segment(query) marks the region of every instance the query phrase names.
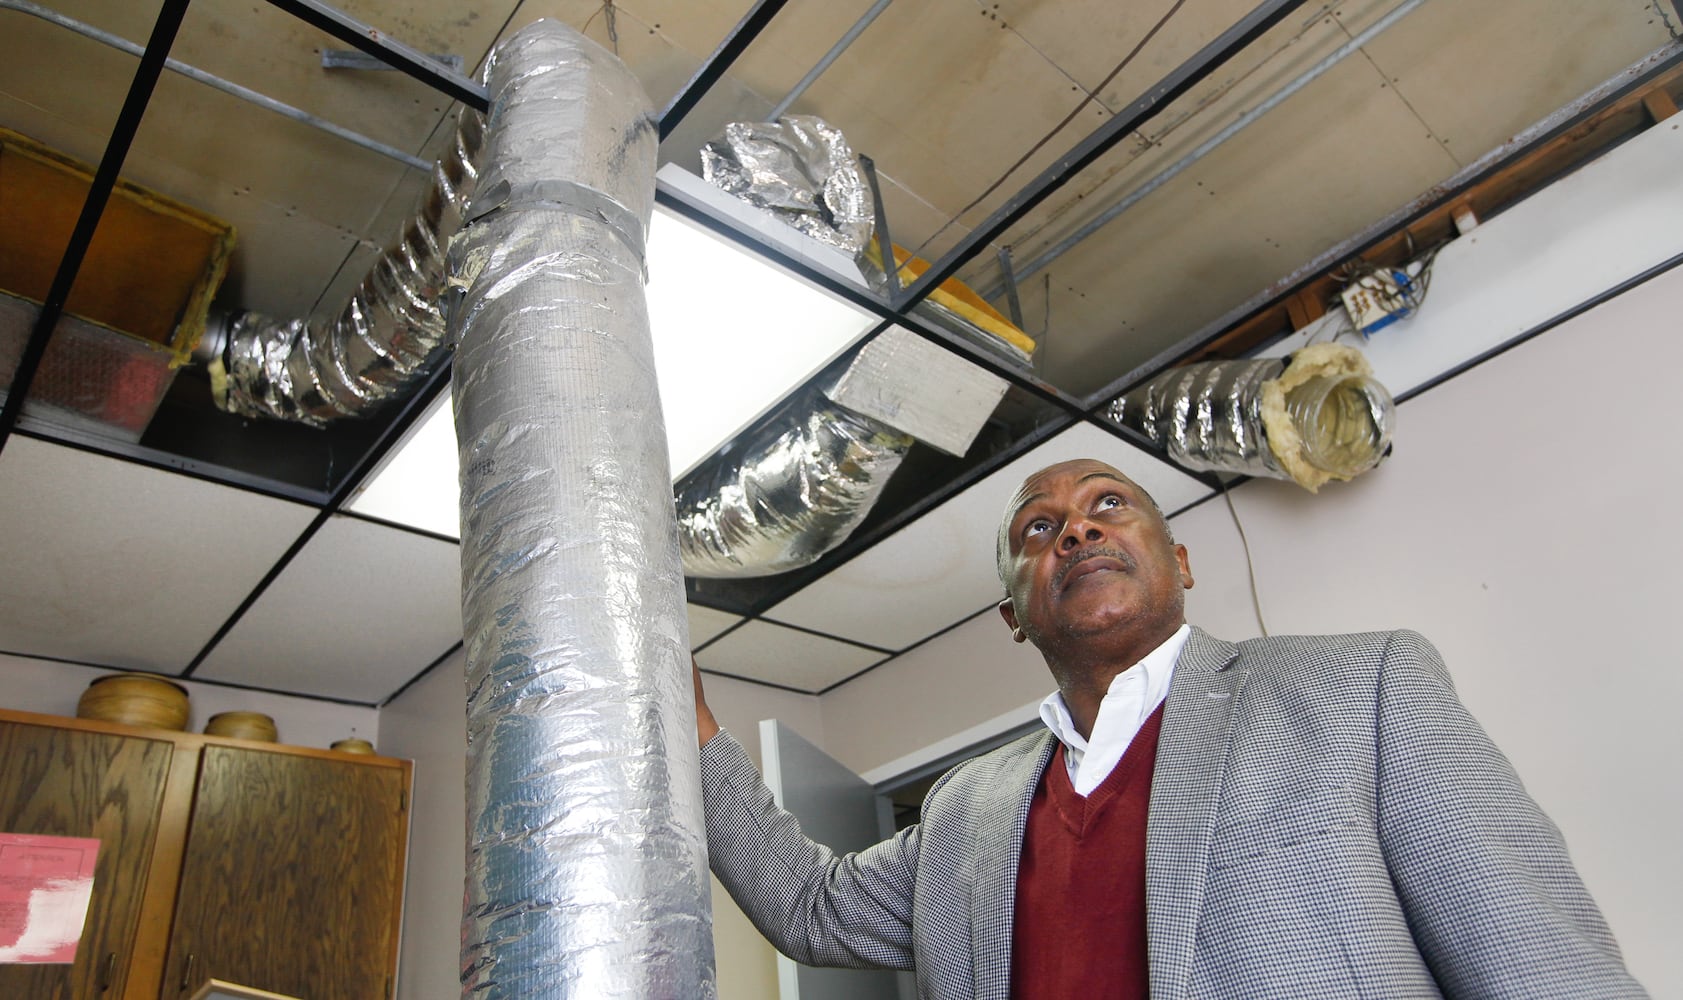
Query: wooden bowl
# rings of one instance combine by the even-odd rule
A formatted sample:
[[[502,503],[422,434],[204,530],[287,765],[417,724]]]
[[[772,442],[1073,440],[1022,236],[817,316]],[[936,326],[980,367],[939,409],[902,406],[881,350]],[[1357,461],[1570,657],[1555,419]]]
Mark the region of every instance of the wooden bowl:
[[[189,713],[189,695],[184,687],[165,677],[144,672],[130,672],[102,676],[91,682],[78,701],[77,717],[160,729],[180,731],[186,729]]]
[[[369,741],[359,738],[348,738],[336,741],[330,745],[330,749],[343,753],[360,754],[375,754],[375,749]]]
[[[266,742],[275,742],[279,736],[274,720],[265,714],[247,711],[229,711],[216,714],[209,719],[204,730],[205,734],[210,735]]]

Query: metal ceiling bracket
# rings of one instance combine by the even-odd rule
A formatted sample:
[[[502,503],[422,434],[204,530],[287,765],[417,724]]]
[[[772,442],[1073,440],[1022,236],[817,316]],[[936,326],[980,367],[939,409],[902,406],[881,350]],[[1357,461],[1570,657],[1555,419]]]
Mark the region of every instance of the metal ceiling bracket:
[[[267,0],[272,5],[382,61],[456,100],[482,112],[490,108],[485,88],[427,55],[389,37],[379,30],[317,0]]]

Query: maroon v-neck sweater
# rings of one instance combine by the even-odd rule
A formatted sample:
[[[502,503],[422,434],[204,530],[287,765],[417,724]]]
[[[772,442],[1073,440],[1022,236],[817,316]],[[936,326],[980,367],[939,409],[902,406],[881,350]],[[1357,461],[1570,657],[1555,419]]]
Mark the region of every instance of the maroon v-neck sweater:
[[[1151,781],[1163,709],[1160,704],[1137,733],[1112,773],[1085,799],[1073,790],[1060,743],[1031,801],[1018,875],[1011,954],[1011,997],[1015,1000],[1135,1000],[1150,996],[1146,916],[1146,833]]]

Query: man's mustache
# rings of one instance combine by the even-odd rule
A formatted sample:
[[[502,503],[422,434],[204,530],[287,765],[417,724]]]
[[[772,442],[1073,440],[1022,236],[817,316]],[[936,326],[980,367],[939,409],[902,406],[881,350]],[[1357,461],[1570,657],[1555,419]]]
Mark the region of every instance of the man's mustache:
[[[1133,572],[1138,568],[1135,560],[1125,551],[1113,547],[1096,545],[1077,550],[1057,572],[1052,581],[1052,585],[1055,590],[1061,590],[1068,575],[1084,562],[1097,557],[1107,557],[1120,562],[1126,571]]]

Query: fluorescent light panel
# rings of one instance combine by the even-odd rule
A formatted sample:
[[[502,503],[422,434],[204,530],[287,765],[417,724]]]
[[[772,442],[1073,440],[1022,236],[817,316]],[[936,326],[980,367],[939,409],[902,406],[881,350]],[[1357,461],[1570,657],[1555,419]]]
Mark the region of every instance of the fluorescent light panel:
[[[648,302],[658,384],[666,420],[670,468],[676,481],[858,340],[874,325],[872,315],[767,263],[662,208],[655,209],[648,241]],[[348,507],[355,513],[459,538],[457,452],[449,396],[446,392]]]

